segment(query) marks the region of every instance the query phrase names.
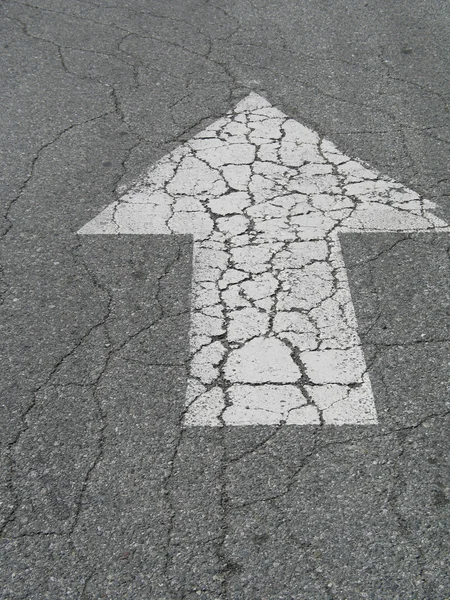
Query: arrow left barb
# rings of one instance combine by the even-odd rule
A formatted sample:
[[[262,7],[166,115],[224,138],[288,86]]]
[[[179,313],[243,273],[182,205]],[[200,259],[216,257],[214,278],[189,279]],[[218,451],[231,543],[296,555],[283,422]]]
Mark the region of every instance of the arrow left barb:
[[[194,238],[193,297],[190,343],[191,360],[187,389],[185,426],[345,424],[377,424],[377,417],[373,395],[359,336],[338,234],[345,232],[389,232],[450,231],[444,222],[430,212],[434,205],[414,192],[345,156],[331,143],[274,108],[263,98],[253,92],[222,118],[159,161],[139,184],[85,225],[78,234],[192,234]]]

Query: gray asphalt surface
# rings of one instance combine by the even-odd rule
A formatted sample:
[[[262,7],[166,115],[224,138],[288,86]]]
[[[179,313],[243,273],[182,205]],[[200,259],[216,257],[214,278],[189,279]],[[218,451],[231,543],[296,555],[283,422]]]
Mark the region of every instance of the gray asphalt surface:
[[[437,202],[437,214],[450,223],[449,120],[450,8],[438,0],[299,1],[137,0],[34,0],[30,3],[6,0],[1,3],[1,128],[2,166],[1,350],[0,599],[93,599],[354,600],[446,600],[450,599],[449,556],[449,405],[448,401],[449,315],[448,234],[376,234],[343,236],[342,245],[380,420],[378,427],[253,427],[224,429],[182,428],[188,345],[192,246],[189,236],[76,236],[76,232],[159,158],[219,116],[250,91],[258,92],[286,113],[332,140],[338,147]]]

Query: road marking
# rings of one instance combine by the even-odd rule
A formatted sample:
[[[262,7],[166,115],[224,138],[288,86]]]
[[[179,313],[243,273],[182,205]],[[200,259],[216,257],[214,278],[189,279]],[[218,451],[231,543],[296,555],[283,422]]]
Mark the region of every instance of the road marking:
[[[342,232],[385,232],[450,231],[444,222],[430,212],[435,204],[342,154],[334,145],[289,117],[253,92],[222,118],[159,161],[140,183],[83,227],[79,234],[192,234],[194,238],[193,299],[190,341],[191,362],[187,388],[185,426],[345,424],[377,424],[377,417],[373,395],[359,336],[338,234]]]

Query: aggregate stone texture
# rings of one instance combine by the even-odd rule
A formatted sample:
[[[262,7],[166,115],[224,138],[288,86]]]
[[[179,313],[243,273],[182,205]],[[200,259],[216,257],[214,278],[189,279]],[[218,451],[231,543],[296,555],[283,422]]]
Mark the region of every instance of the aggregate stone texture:
[[[194,241],[190,235],[75,235],[110,203],[119,201],[153,164],[222,117],[253,91],[352,158],[437,204],[433,214],[450,223],[448,156],[450,137],[448,112],[449,4],[424,0],[308,2],[304,1],[184,0],[4,0],[0,7],[0,141],[2,150],[0,296],[0,598],[7,600],[115,599],[297,600],[442,600],[450,597],[449,556],[448,233],[348,233],[339,237],[366,366],[374,394],[378,424],[228,427],[183,427],[190,351],[189,339]]]

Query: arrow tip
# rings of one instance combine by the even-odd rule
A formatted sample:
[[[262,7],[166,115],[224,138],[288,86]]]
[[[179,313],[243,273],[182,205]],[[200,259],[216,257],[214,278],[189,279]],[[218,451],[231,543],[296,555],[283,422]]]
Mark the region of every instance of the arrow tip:
[[[252,92],[239,102],[234,109],[234,112],[237,113],[251,111],[259,109],[271,107],[272,106],[266,99],[259,95],[254,92]]]

